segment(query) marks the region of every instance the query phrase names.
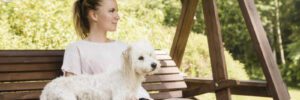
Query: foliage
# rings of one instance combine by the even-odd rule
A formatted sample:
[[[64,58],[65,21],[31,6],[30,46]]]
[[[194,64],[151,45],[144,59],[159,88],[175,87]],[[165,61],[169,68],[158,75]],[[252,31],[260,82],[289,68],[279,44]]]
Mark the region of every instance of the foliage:
[[[255,3],[259,13],[263,25],[268,37],[271,47],[275,48],[276,44],[275,43],[276,23],[280,23],[280,27],[283,44],[284,55],[286,55],[286,64],[280,65],[281,73],[285,81],[289,83],[295,84],[299,83],[300,79],[300,47],[300,41],[299,37],[300,25],[300,11],[298,10],[300,7],[300,0],[256,0]],[[223,39],[225,48],[226,47],[234,58],[240,61],[245,64],[246,70],[251,79],[264,79],[260,63],[253,47],[249,33],[245,25],[245,22],[243,18],[237,0],[217,0],[218,12],[220,20]],[[204,21],[202,7],[202,1],[200,0],[197,9],[193,31],[200,34],[205,34],[204,29]],[[177,22],[165,20],[166,24],[175,26]],[[276,20],[276,9],[279,9],[279,20]],[[175,19],[178,17],[170,16],[166,19]],[[279,6],[276,6],[276,1],[279,1]],[[175,9],[177,7],[168,7]]]
[[[164,18],[165,16],[164,20],[164,24],[170,26],[176,26],[179,18],[180,17],[181,9],[181,3],[177,0],[163,0],[162,4],[164,4],[164,6],[163,10],[165,15]]]
[[[74,33],[71,15],[72,9],[71,9],[73,1],[71,0],[60,1],[54,0],[21,0],[4,3],[6,2],[1,2],[0,17],[1,18],[0,23],[0,37],[0,49],[62,49],[69,43],[78,39]],[[176,25],[180,11],[180,2],[173,0],[120,0],[118,2],[121,19],[117,31],[108,34],[111,38],[129,43],[140,39],[147,38],[151,41],[156,48],[170,50],[174,34],[176,29],[171,25]],[[211,72],[206,37],[203,35],[192,33],[184,56],[183,67],[184,72],[191,76],[198,77],[207,77],[211,78]],[[248,79],[243,68],[243,64],[233,60],[229,53],[226,53],[226,60],[228,60],[228,65],[229,75],[231,78],[242,79]],[[236,73],[241,73],[237,77]]]
[[[182,70],[188,74],[188,76],[192,77],[196,77],[207,78],[212,79],[212,73],[210,59],[208,47],[207,38],[205,35],[201,34],[199,34],[191,33],[189,38],[185,53],[183,58],[183,62],[181,66]],[[228,75],[230,79],[247,80],[249,79],[248,75],[245,72],[244,65],[238,61],[233,59],[231,55],[228,51],[224,51],[226,63]]]
[[[246,67],[245,67],[248,74],[252,79],[261,79],[262,75],[262,71],[256,53],[253,45],[248,31],[240,9],[237,1],[235,0],[229,0],[226,2],[217,2],[218,6],[218,10],[220,19],[222,35],[223,36],[223,40],[225,44],[224,46],[232,53],[235,59],[239,59],[242,63],[244,63]]]
[[[284,15],[282,19],[285,23],[281,26],[283,28],[283,32],[287,33],[286,34],[285,36],[286,38],[286,42],[285,40],[287,50],[288,60],[289,58],[289,63],[287,63],[283,69],[284,72],[283,73],[286,78],[284,79],[290,82],[293,82],[292,85],[300,86],[300,62],[300,22],[300,16],[299,18],[300,13],[299,8],[300,10],[300,1],[298,0],[288,0],[285,2],[283,2],[284,7],[285,6],[289,6],[289,8],[284,8]]]
[[[223,40],[225,45],[223,45],[227,48],[234,58],[239,60],[246,65],[245,66],[245,67],[248,73],[252,79],[261,79],[262,75],[262,72],[259,66],[260,66],[258,62],[257,56],[255,52],[251,43],[250,35],[248,34],[243,17],[242,18],[241,12],[238,6],[238,2],[235,0],[228,0],[226,1],[217,1],[217,3],[219,15],[221,26]],[[205,27],[202,1],[200,0],[198,4],[195,17],[195,21],[194,25],[192,29],[193,31],[198,33],[199,34],[205,34],[204,26]],[[164,23],[169,23],[169,25],[174,25],[167,22]],[[171,17],[173,16],[168,16]]]
[[[45,0],[15,0],[17,1],[5,2],[1,2],[1,8],[5,9],[0,9],[2,13],[1,15],[1,23],[7,23],[0,27],[2,31],[2,29],[7,30],[0,33],[2,37],[1,38],[1,43],[0,48],[3,49],[62,49],[67,43],[76,38],[73,34],[73,30],[71,24],[71,0],[66,1],[48,0],[45,3]]]

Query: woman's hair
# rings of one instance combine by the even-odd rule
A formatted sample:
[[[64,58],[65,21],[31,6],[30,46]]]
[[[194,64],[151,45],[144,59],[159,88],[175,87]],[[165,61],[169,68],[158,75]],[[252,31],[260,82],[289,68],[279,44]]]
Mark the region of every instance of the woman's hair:
[[[90,23],[88,19],[88,11],[91,10],[97,10],[97,6],[101,6],[100,4],[102,0],[76,0],[74,4],[73,15],[73,20],[76,32],[82,39],[86,38],[88,33],[90,32]]]

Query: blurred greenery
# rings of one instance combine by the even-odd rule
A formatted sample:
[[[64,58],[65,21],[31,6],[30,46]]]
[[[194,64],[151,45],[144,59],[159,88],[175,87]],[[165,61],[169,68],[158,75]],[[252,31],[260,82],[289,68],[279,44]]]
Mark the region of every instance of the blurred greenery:
[[[0,16],[1,20],[0,22],[1,26],[0,39],[0,48],[3,49],[51,49],[64,48],[66,44],[74,39],[75,37],[73,33],[73,28],[71,20],[71,10],[72,0],[61,1],[53,0],[14,0],[16,1],[6,2],[1,1],[0,4],[1,9],[0,10],[1,15]]]
[[[255,0],[255,3],[260,15],[261,20],[268,37],[271,46],[282,75],[285,82],[290,85],[300,87],[300,35],[300,9],[300,0]],[[222,35],[224,43],[225,48],[231,53],[234,59],[238,60],[245,65],[246,71],[250,79],[264,80],[265,78],[262,72],[262,69],[253,45],[248,31],[244,20],[241,13],[237,0],[217,0],[218,12],[220,20]],[[204,22],[202,4],[202,0],[200,0],[196,13],[194,26],[192,30],[198,34],[205,34],[204,29]],[[287,63],[281,63],[280,46],[281,44],[284,55],[283,58]],[[171,25],[175,26],[177,22],[166,21],[167,25]],[[181,8],[179,7],[168,7],[176,10]],[[282,43],[278,43],[278,39],[282,39]],[[169,17],[176,16],[174,15],[168,16]],[[281,38],[279,36],[280,34]]]
[[[72,8],[74,0],[0,0],[0,49],[48,49],[64,49],[70,43],[80,39],[76,36],[72,22]],[[118,0],[120,19],[117,32],[111,32],[107,35],[114,39],[129,43],[145,38],[151,41],[156,48],[164,50],[168,52],[170,50],[176,28],[180,14],[181,5],[180,0]],[[290,89],[291,95],[299,95],[300,79],[300,21],[300,0],[256,0],[255,2],[265,29],[277,60],[279,61],[276,39],[276,33],[279,32],[282,37],[282,42],[286,63],[282,63],[278,62],[284,81],[290,86],[297,87]],[[255,79],[263,80],[264,78],[259,61],[251,43],[251,39],[249,35],[237,1],[235,0],[217,0],[218,9],[222,30],[222,37],[224,42],[226,62],[229,78],[242,80]],[[181,70],[190,77],[212,78],[207,40],[204,30],[205,27],[201,0],[196,12],[194,26],[190,35],[181,66]],[[276,19],[276,16],[279,15],[279,19]],[[279,9],[278,13],[275,9]],[[277,22],[280,26],[276,26]],[[300,97],[295,97],[296,100]],[[237,97],[238,100],[241,98]]]

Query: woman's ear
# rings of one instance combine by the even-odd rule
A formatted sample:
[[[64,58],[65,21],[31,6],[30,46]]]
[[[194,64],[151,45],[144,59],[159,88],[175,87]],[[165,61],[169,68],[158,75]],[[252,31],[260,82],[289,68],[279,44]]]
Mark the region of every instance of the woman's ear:
[[[97,21],[97,17],[98,17],[96,13],[96,10],[89,10],[88,13],[89,18],[93,21]]]

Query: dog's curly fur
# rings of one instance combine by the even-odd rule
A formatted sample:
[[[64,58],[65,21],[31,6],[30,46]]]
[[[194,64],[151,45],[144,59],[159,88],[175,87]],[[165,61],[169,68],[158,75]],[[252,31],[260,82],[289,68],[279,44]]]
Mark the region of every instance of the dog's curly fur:
[[[160,67],[159,63],[155,57],[154,50],[149,43],[145,42],[138,42],[128,47],[127,50],[123,52],[124,63],[122,69],[115,72],[109,72],[97,75],[77,75],[66,77],[59,77],[55,79],[49,83],[45,86],[40,97],[41,100],[129,100],[136,99],[137,95],[137,89],[141,87],[141,84],[144,79],[145,75],[152,74],[157,71]]]

